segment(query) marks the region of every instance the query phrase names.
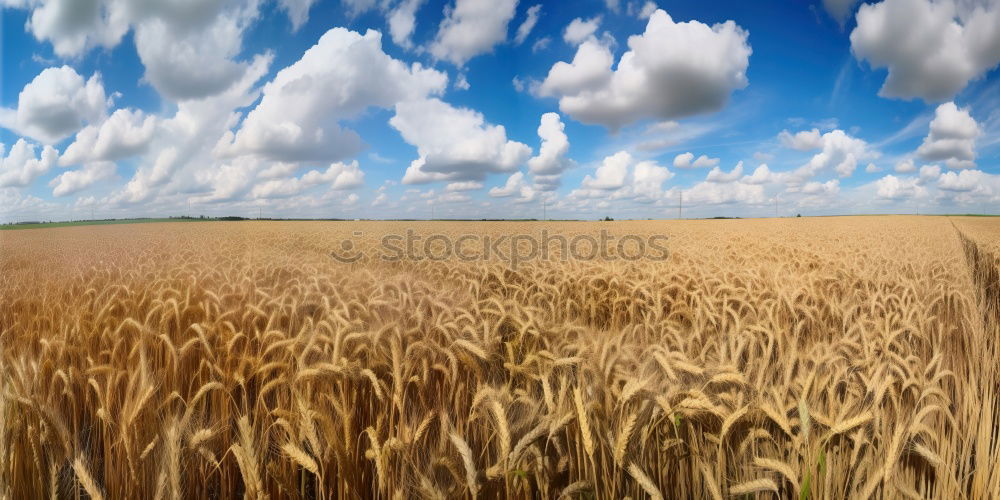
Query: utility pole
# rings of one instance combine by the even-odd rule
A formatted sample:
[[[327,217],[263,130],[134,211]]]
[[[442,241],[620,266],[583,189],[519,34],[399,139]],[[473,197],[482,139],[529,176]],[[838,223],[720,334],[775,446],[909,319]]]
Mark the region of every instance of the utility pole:
[[[683,190],[679,190],[679,198],[678,215],[678,219],[682,219],[682,215],[683,195]]]

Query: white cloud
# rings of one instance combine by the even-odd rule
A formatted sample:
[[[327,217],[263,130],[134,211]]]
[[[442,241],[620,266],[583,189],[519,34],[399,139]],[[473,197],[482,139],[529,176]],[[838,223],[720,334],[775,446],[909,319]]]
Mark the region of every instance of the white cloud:
[[[752,174],[745,176],[740,181],[747,184],[765,184],[776,180],[769,168],[767,164],[761,164],[756,168]]]
[[[60,197],[75,193],[89,187],[99,181],[115,176],[116,165],[112,162],[106,161],[97,161],[99,162],[88,163],[79,169],[64,172],[50,181],[49,186],[53,188],[53,196]]]
[[[104,119],[108,103],[99,72],[95,73],[86,81],[72,68],[68,66],[46,68],[23,88],[18,97],[18,105],[16,110],[0,108],[0,125],[19,134],[47,144],[54,144],[78,131],[87,123],[97,123]]]
[[[825,9],[830,15],[835,20],[843,27],[847,19],[853,11],[854,7],[860,0],[823,0],[822,2]]]
[[[44,146],[40,157],[35,156],[35,146],[20,138],[4,158],[4,146],[0,143],[0,188],[28,186],[35,179],[49,170],[56,164],[58,157],[58,152],[50,146]]]
[[[536,53],[548,47],[551,42],[551,37],[545,36],[546,37],[541,37],[536,40],[532,45],[531,49],[532,53]]]
[[[919,172],[919,180],[921,184],[924,184],[931,181],[936,180],[940,177],[941,173],[941,169],[936,165],[925,165],[920,167]]]
[[[524,163],[531,154],[531,148],[524,144],[507,139],[506,130],[502,125],[493,125],[486,122],[482,114],[467,108],[457,108],[437,99],[422,99],[396,104],[396,113],[389,121],[390,125],[400,132],[406,142],[418,148],[419,159],[413,160],[402,181],[407,184],[446,180],[482,180],[488,172],[511,172]]]
[[[257,2],[223,3],[219,2],[183,3],[132,1],[124,10],[135,26],[135,47],[145,67],[144,78],[154,86],[161,95],[173,100],[197,99],[221,93],[237,82],[249,68],[250,62],[239,62],[235,60],[241,54],[243,32],[258,18]]]
[[[917,184],[917,179],[910,177],[897,177],[891,174],[883,177],[876,182],[877,196],[880,198],[892,200],[901,200],[926,195],[926,190]]]
[[[254,198],[265,198],[286,197],[296,195],[312,187],[325,184],[329,185],[330,189],[337,190],[353,189],[364,184],[364,173],[360,168],[356,160],[348,164],[340,162],[332,163],[325,171],[311,170],[299,178],[290,178],[269,180],[254,186],[250,194]]]
[[[740,203],[747,204],[761,204],[767,201],[763,186],[750,184],[745,184],[741,182],[724,183],[706,182],[696,184],[690,188],[683,191],[683,199],[685,207],[700,205],[714,205]]]
[[[589,189],[611,190],[623,187],[628,171],[628,167],[634,162],[632,157],[627,151],[621,151],[605,158],[597,169],[593,177],[590,175],[586,175],[582,182],[583,187]]]
[[[526,185],[523,172],[516,172],[509,176],[503,187],[494,187],[489,190],[489,195],[492,197],[508,197],[520,193],[521,189],[527,186]]]
[[[837,129],[823,134],[820,138],[821,151],[812,157],[810,161],[795,171],[792,175],[800,180],[806,180],[824,170],[833,170],[841,177],[847,177],[852,175],[857,166],[859,161],[872,158],[876,158],[880,155],[870,148],[865,141],[851,136],[841,130]]]
[[[839,191],[839,180],[834,179],[823,183],[815,181],[808,182],[796,191],[806,195],[817,196],[825,196],[836,195]]]
[[[435,39],[428,50],[436,59],[449,61],[458,66],[463,66],[469,59],[492,50],[494,46],[506,39],[508,23],[514,16],[518,0],[456,0],[455,6],[447,8],[445,17],[442,21]]]
[[[857,26],[850,35],[852,50],[859,60],[866,60],[875,68],[888,68],[888,75],[880,91],[881,96],[907,99],[916,97],[929,101],[941,101],[949,99],[963,89],[970,80],[977,78],[1000,63],[1000,2],[957,2],[953,0],[886,0],[880,3],[862,5],[857,15]]]
[[[727,173],[722,171],[719,167],[715,167],[706,175],[706,182],[723,183],[728,183],[738,181],[743,175],[743,163],[739,162],[731,171]]]
[[[823,145],[823,139],[819,130],[815,128],[811,130],[801,131],[794,134],[789,133],[787,130],[783,130],[778,137],[784,147],[801,151],[807,151],[821,148]]]
[[[649,199],[655,199],[663,196],[662,184],[673,177],[674,174],[667,168],[659,165],[651,161],[643,161],[638,163],[633,167],[632,178],[632,190],[637,195]]]
[[[695,159],[694,154],[690,152],[686,152],[676,156],[673,161],[673,166],[677,168],[704,168],[717,166],[720,162],[719,158],[711,158],[705,155],[702,155]]]
[[[442,73],[415,63],[409,67],[385,54],[381,47],[381,33],[370,30],[363,35],[341,28],[335,28],[328,31],[295,63],[279,71],[272,81],[265,85],[260,103],[249,113],[237,133],[227,133],[219,142],[217,152],[225,157],[249,155],[276,161],[335,161],[355,155],[362,147],[361,139],[354,131],[340,127],[338,121],[356,116],[370,107],[390,108],[399,101],[420,98],[430,93],[440,93],[446,85],[447,77]]]
[[[958,172],[950,171],[940,175],[937,182],[937,187],[942,190],[958,192],[965,192],[972,191],[983,184],[987,175],[983,172],[978,170],[963,170]]]
[[[657,5],[652,1],[647,0],[642,7],[637,13],[637,17],[640,19],[647,19],[652,16],[654,12],[658,9]]]
[[[527,9],[525,19],[518,28],[514,40],[514,45],[522,45],[536,25],[540,15],[541,8],[541,4],[537,4]]]
[[[317,0],[280,0],[279,3],[282,9],[285,10],[292,25],[293,31],[297,31],[308,19],[309,11],[311,7]]]
[[[220,94],[197,100],[180,101],[173,116],[158,119],[157,130],[147,152],[142,158],[135,173],[122,189],[111,195],[109,202],[121,205],[148,204],[154,201],[193,196],[204,197],[206,191],[221,192],[235,192],[242,182],[250,183],[252,172],[240,170],[266,166],[259,162],[244,161],[238,164],[221,165],[212,152],[219,138],[236,124],[241,114],[233,110],[251,106],[259,96],[258,81],[267,73],[271,60],[270,56],[257,56],[241,79]],[[235,172],[235,178],[226,179],[224,175],[211,175],[217,168]]]
[[[481,189],[483,186],[483,182],[471,181],[464,181],[460,182],[453,182],[446,185],[445,191],[468,191]]]
[[[894,170],[897,173],[912,173],[917,171],[917,168],[912,160],[913,159],[905,159],[896,163]]]
[[[118,44],[128,28],[127,22],[120,18],[120,11],[112,4],[92,0],[88,1],[70,0],[51,0],[46,2],[14,2],[13,7],[23,7],[34,8],[25,27],[40,41],[47,40],[51,42],[55,53],[62,57],[70,57],[80,55],[84,50],[97,46],[111,48]]]
[[[652,161],[636,161],[627,151],[620,151],[613,155],[606,157],[596,170],[593,176],[587,175],[583,180],[580,188],[571,192],[570,199],[583,200],[589,199],[612,200],[630,199],[642,203],[653,202],[662,198],[666,195],[661,186],[675,175],[667,168]]]
[[[456,79],[454,84],[454,88],[458,90],[469,90],[471,86],[468,81],[465,73],[460,73]]]
[[[733,91],[749,84],[746,75],[751,49],[747,42],[748,33],[731,21],[711,26],[695,21],[675,23],[665,11],[657,10],[649,20],[645,32],[628,40],[629,50],[623,54],[616,68],[612,70],[613,59],[607,46],[592,37],[580,44],[572,64],[557,62],[539,88],[539,95],[559,97],[560,111],[583,123],[600,124],[613,129],[644,119],[671,119],[717,111],[724,107]]]
[[[967,108],[960,109],[951,101],[938,106],[935,113],[935,117],[930,124],[930,132],[916,152],[923,158],[930,161],[944,161],[947,167],[955,169],[970,168],[975,167],[975,141],[982,133],[978,124],[971,116]]]
[[[596,16],[587,20],[580,18],[573,19],[565,29],[563,35],[563,40],[572,45],[578,45],[588,38],[592,37],[599,27],[601,20],[601,16]]]
[[[883,170],[881,168],[877,166],[873,163],[869,163],[866,167],[865,170],[866,173],[875,173],[880,172]]]
[[[88,125],[77,134],[73,142],[65,150],[59,160],[60,165],[66,166],[103,161],[115,161],[144,153],[156,133],[157,118],[138,110],[118,109],[100,125]]]
[[[353,18],[363,13],[373,9],[377,6],[377,0],[342,0],[343,4],[345,5],[348,16]]]
[[[7,2],[10,6],[32,10],[26,27],[39,41],[48,40],[57,55],[66,58],[82,56],[86,51],[96,47],[114,48],[131,29],[136,51],[145,68],[144,80],[152,85],[162,96],[172,100],[198,99],[219,94],[238,82],[250,68],[252,61],[240,61],[243,34],[259,17],[260,0],[219,1],[79,0],[29,0],[21,2]],[[295,30],[306,21],[313,0],[280,0],[279,7],[287,13]]]
[[[529,159],[527,163],[530,172],[536,176],[554,176],[558,178],[567,169],[573,166],[573,162],[566,157],[570,146],[568,138],[564,131],[565,126],[557,113],[550,112],[542,115],[537,132],[542,141],[537,155]]]
[[[416,13],[426,0],[403,0],[388,14],[387,21],[390,34],[394,43],[404,48],[409,49],[413,46],[411,39],[413,33],[416,27]]]

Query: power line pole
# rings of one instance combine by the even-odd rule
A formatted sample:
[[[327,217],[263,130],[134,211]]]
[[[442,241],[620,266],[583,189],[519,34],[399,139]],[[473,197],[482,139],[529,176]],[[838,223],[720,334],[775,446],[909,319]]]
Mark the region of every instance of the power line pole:
[[[682,219],[682,215],[683,195],[683,190],[679,190],[679,198],[678,215],[678,219]]]

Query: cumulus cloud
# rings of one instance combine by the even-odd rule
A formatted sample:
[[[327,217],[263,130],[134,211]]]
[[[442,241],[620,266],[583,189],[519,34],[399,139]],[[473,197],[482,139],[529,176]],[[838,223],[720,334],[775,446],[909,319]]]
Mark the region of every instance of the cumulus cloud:
[[[719,158],[711,158],[705,155],[701,155],[696,160],[693,153],[689,152],[678,154],[673,161],[673,166],[677,168],[704,168],[717,166],[720,162]]]
[[[157,123],[157,118],[138,110],[118,109],[110,117],[99,125],[89,125],[76,134],[73,142],[65,149],[59,160],[60,165],[64,166],[103,161],[115,161],[134,156],[145,152],[153,138]]]
[[[46,144],[54,144],[80,130],[85,124],[100,122],[105,116],[108,104],[100,74],[96,73],[86,80],[69,66],[46,68],[23,88],[18,97],[17,109],[0,108],[0,125],[20,135],[25,136]]]
[[[62,57],[78,56],[85,50],[95,46],[112,47],[118,44],[128,29],[128,24],[115,4],[99,1],[51,0],[46,2],[13,2],[13,7],[27,7],[33,9],[25,26],[39,41],[50,41],[56,54]]]
[[[131,205],[174,196],[203,196],[206,191],[231,192],[236,192],[252,180],[253,170],[266,165],[258,161],[221,164],[212,152],[220,137],[236,125],[241,115],[233,110],[250,106],[260,96],[257,84],[268,71],[272,59],[268,56],[258,56],[240,80],[222,93],[201,99],[181,101],[172,116],[159,118],[154,137],[147,152],[143,156],[134,175],[122,189],[112,194],[109,201],[121,205]],[[221,173],[216,174],[217,166],[220,171],[235,172],[234,177],[228,179]]]
[[[527,164],[530,172],[535,176],[542,176],[546,178],[555,177],[556,181],[554,186],[552,182],[544,183],[547,187],[556,187],[558,183],[558,178],[564,171],[572,166],[574,162],[566,157],[570,146],[568,138],[564,131],[565,127],[557,113],[551,112],[542,115],[540,124],[537,130],[539,136],[542,140],[538,155],[529,159]]]
[[[521,189],[527,186],[523,172],[516,172],[509,176],[503,187],[494,187],[489,190],[489,195],[492,197],[508,197],[520,193]]]
[[[748,83],[746,75],[751,49],[747,41],[748,33],[731,21],[711,26],[695,21],[677,23],[664,11],[658,10],[650,17],[644,34],[630,37],[628,41],[629,50],[623,54],[614,70],[610,48],[591,36],[579,46],[572,63],[556,62],[538,89],[539,95],[559,97],[559,110],[579,121],[615,129],[643,119],[672,119],[717,111],[724,107],[733,91],[744,88]]]
[[[447,60],[458,66],[463,66],[469,59],[492,50],[494,46],[506,39],[508,24],[514,16],[518,0],[456,0],[455,5],[446,9],[445,17],[442,21],[435,39],[428,50],[438,60]]]
[[[413,33],[416,27],[416,13],[426,0],[403,0],[392,9],[389,13],[387,19],[390,34],[394,43],[404,48],[409,49],[413,46],[411,39]]]
[[[433,98],[402,102],[396,105],[396,112],[389,122],[392,127],[399,131],[405,141],[417,148],[419,158],[413,161],[404,175],[403,182],[407,184],[429,182],[439,180],[481,180],[490,172],[513,172],[528,159],[532,151],[527,145],[507,139],[506,130],[502,125],[493,125],[486,122],[482,114],[471,109],[454,107],[438,99]]]
[[[795,171],[792,175],[801,180],[805,180],[825,170],[833,170],[841,177],[847,177],[853,174],[859,162],[866,159],[876,158],[880,155],[871,148],[864,140],[853,137],[841,130],[837,129],[820,135],[818,147],[822,150],[813,156],[810,161]],[[811,132],[810,139],[800,146],[818,146],[812,142]],[[798,141],[801,133],[791,136],[793,141]],[[782,134],[788,136],[787,132]]]
[[[330,165],[325,171],[311,170],[298,178],[289,178],[269,180],[258,184],[253,187],[250,194],[254,198],[267,198],[286,197],[296,195],[312,187],[325,184],[334,190],[342,190],[360,187],[364,182],[364,173],[356,160],[349,163],[337,162]]]
[[[814,181],[808,182],[792,192],[797,192],[811,196],[828,196],[837,194],[839,191],[839,180],[834,179],[826,182],[822,182]]]
[[[295,63],[279,71],[272,81],[265,85],[260,103],[248,115],[236,133],[227,133],[219,142],[217,152],[224,157],[251,155],[274,161],[335,161],[352,156],[360,151],[363,143],[354,131],[340,127],[338,121],[356,116],[370,107],[388,108],[403,100],[420,98],[428,94],[441,92],[447,84],[447,77],[442,73],[422,66],[418,63],[408,66],[384,53],[381,47],[381,33],[370,30],[363,35],[340,27],[328,31]]]
[[[469,191],[481,189],[483,186],[483,182],[471,181],[464,181],[460,182],[454,182],[447,184],[445,190],[448,191]]]
[[[807,151],[821,148],[823,145],[823,139],[819,130],[815,128],[814,129],[802,131],[792,134],[785,129],[777,136],[784,147],[801,151]]]
[[[717,166],[710,171],[706,177],[706,182],[723,183],[728,183],[738,181],[743,175],[743,164],[741,160],[729,173],[723,171]]]
[[[908,177],[898,177],[890,174],[883,177],[876,182],[877,194],[879,198],[891,200],[901,200],[926,195],[926,189],[918,185],[916,178]]]
[[[659,165],[651,161],[643,161],[638,163],[633,167],[632,178],[632,189],[635,195],[649,199],[655,199],[661,197],[663,193],[662,187],[663,183],[672,178],[674,174],[667,168]]]
[[[674,174],[667,168],[652,161],[637,161],[627,151],[620,151],[612,155],[605,157],[593,175],[585,175],[580,188],[573,191],[569,197],[576,199],[631,199],[641,202],[650,202],[662,198],[665,194],[662,188],[663,183],[672,178]]]
[[[941,169],[936,165],[925,165],[920,167],[919,174],[919,180],[921,184],[924,184],[931,181],[936,180],[940,177],[941,173]]]
[[[50,181],[49,186],[53,188],[53,195],[57,197],[69,195],[80,191],[91,186],[97,182],[106,179],[115,175],[116,166],[113,162],[105,161],[99,161],[86,164],[81,168],[64,172]]]
[[[929,101],[941,101],[949,99],[966,87],[969,81],[979,77],[1000,63],[1000,2],[957,2],[953,0],[886,0],[879,3],[862,5],[857,15],[857,26],[850,35],[852,51],[859,60],[867,60],[873,68],[888,68],[888,75],[880,91],[881,96],[906,99],[919,98]]]
[[[14,2],[13,6],[32,10],[26,28],[38,39],[50,41],[55,53],[62,57],[76,57],[95,47],[114,48],[131,29],[136,51],[145,68],[144,80],[152,85],[163,96],[172,100],[199,99],[221,93],[240,80],[249,69],[253,61],[239,61],[244,33],[258,18],[260,1],[256,0],[237,1],[171,2],[153,2],[146,0],[56,0],[42,1],[30,0],[22,2]],[[313,0],[280,0],[279,7],[287,13],[295,30],[304,23]]]
[[[923,158],[930,161],[944,161],[946,166],[956,169],[971,168],[975,166],[975,142],[982,132],[978,124],[971,116],[967,108],[960,109],[951,101],[938,106],[935,113],[935,118],[931,121],[929,134],[916,152]]]
[[[896,163],[894,170],[897,173],[912,173],[917,171],[917,168],[912,160],[913,159],[905,159]]]
[[[580,18],[573,19],[565,29],[563,35],[563,40],[572,45],[578,45],[588,38],[592,37],[599,27],[601,20],[601,16],[596,16],[587,20]]]
[[[520,25],[517,30],[514,40],[514,45],[521,45],[528,37],[536,25],[541,13],[541,4],[537,4],[527,9],[524,21]]]
[[[745,176],[740,181],[747,184],[763,184],[775,181],[774,175],[766,164],[761,164],[756,168],[752,174]]]
[[[943,190],[958,192],[966,192],[974,190],[983,183],[985,176],[984,172],[977,170],[963,170],[959,172],[946,172],[938,178],[937,187]]]
[[[605,158],[596,170],[594,175],[586,175],[582,182],[583,188],[594,189],[609,190],[623,188],[628,171],[628,167],[634,162],[632,157],[627,151],[621,151]]]
[[[246,71],[249,64],[235,61],[242,48],[242,33],[257,15],[255,6],[217,14],[212,23],[202,29],[190,29],[191,25],[197,26],[200,22],[193,17],[202,13],[184,13],[182,19],[156,17],[142,22],[136,27],[135,46],[145,67],[145,78],[164,96],[172,100],[195,99],[219,93],[235,83]]]
[[[750,204],[761,204],[767,202],[763,186],[738,182],[725,183],[709,182],[705,181],[697,184],[683,191],[683,198],[685,206],[704,205],[715,205],[739,203]]]
[[[29,143],[23,139],[19,139],[4,157],[4,145],[0,143],[0,188],[17,187],[26,187],[35,179],[49,170],[56,164],[58,157],[58,152],[50,146],[44,146],[40,157],[36,157],[36,146]]]

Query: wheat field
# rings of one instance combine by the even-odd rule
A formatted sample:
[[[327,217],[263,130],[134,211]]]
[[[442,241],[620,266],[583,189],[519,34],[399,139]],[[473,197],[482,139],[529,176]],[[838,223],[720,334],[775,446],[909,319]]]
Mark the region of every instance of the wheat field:
[[[0,498],[772,498],[1000,498],[1000,322],[1000,219],[914,216],[761,220],[590,222],[266,222],[143,224],[0,232]],[[540,227],[568,236],[609,229],[619,234],[668,235],[667,260],[533,260],[513,268],[501,261],[380,260],[373,255],[382,235],[410,230],[449,235],[535,233]],[[329,254],[351,237],[366,256],[353,263],[340,263]]]

